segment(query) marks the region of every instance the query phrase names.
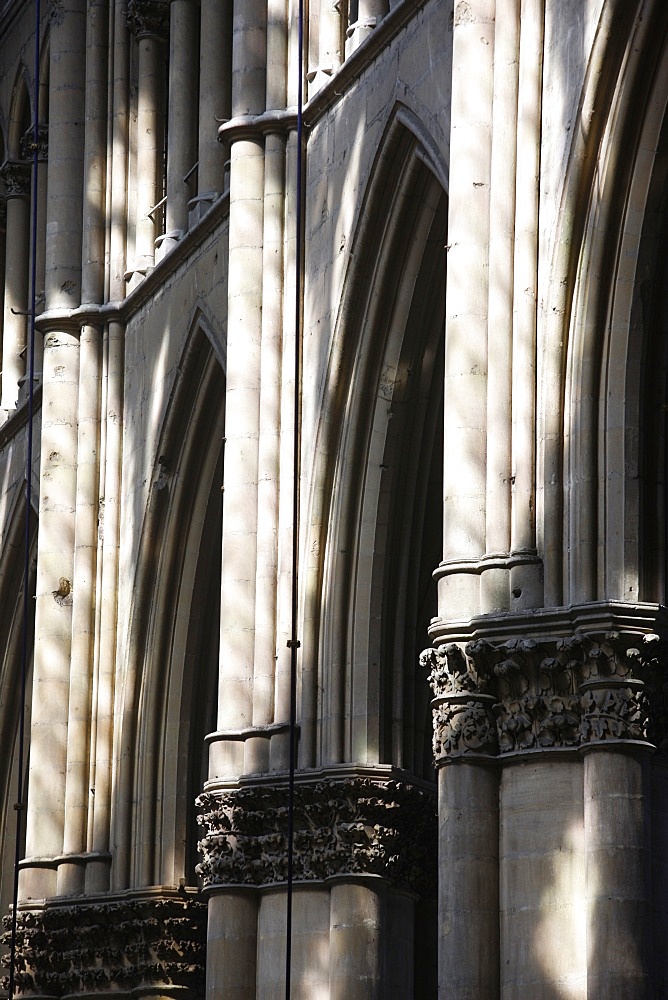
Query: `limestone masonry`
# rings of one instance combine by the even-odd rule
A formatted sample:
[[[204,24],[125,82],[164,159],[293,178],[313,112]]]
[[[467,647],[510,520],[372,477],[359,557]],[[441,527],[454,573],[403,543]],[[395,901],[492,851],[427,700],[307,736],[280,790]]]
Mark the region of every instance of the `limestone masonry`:
[[[652,1000],[668,997],[668,164],[668,3],[664,0],[303,0],[303,104],[299,106],[299,0],[41,0],[0,0],[0,831],[1,999],[280,1000],[285,996],[288,877],[292,871],[291,1000]],[[289,808],[291,739],[296,749],[293,808]],[[296,727],[291,726],[292,669],[296,664]]]

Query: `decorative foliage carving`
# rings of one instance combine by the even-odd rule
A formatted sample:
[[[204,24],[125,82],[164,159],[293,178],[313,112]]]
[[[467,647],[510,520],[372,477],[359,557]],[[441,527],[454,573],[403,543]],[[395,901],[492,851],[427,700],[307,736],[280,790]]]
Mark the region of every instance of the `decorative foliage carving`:
[[[496,738],[500,754],[547,748],[567,748],[607,740],[651,740],[661,747],[668,746],[668,684],[665,679],[665,644],[655,635],[635,636],[611,632],[601,634],[579,632],[567,637],[534,639],[523,637],[496,644],[483,640],[472,642],[465,647],[445,646],[422,653],[421,664],[432,667],[428,678],[434,693],[434,752],[436,760],[473,752],[493,753]],[[482,721],[492,715],[485,701],[492,696],[496,731],[492,734]]]
[[[45,161],[48,156],[48,124],[39,124],[37,130],[37,135],[35,139],[35,130],[34,126],[27,130],[20,140],[19,149],[21,157],[27,160],[31,159],[36,149],[38,153],[38,157],[41,161]]]
[[[601,741],[606,739],[637,740],[644,740],[648,738],[649,723],[648,700],[646,692],[635,686],[609,688],[605,687],[589,688],[582,695],[583,715],[580,726],[580,732],[583,742]]]
[[[169,0],[128,0],[126,15],[126,22],[131,31],[139,38],[144,35],[156,35],[160,37],[167,37],[169,29]]]
[[[465,701],[452,698],[442,698],[433,708],[434,724],[433,750],[435,759],[471,753],[496,753],[497,735],[494,717],[491,710],[493,698],[482,696],[477,700],[468,697]]]
[[[30,185],[31,173],[30,164],[19,161],[8,161],[4,163],[0,169],[0,176],[4,184],[6,196],[23,196],[28,194],[30,190]]]
[[[421,667],[430,669],[428,680],[433,692],[434,698],[466,692],[485,692],[487,685],[487,675],[478,672],[476,665],[471,657],[467,657],[459,646],[454,643],[424,650],[420,657]]]
[[[299,880],[322,880],[335,875],[372,874],[385,876],[399,887],[430,897],[436,884],[437,830],[435,798],[426,791],[395,781],[384,783],[364,778],[340,780],[331,779],[296,786],[294,804],[294,879]],[[225,884],[258,885],[285,881],[287,874],[287,838],[288,804],[286,787],[262,786],[226,792],[206,793],[197,798],[201,824],[207,833],[198,846],[203,858],[197,870],[205,886]]]
[[[152,899],[49,907],[41,910],[21,911],[18,916],[17,945],[17,988],[20,993],[43,994],[56,997],[82,992],[119,989],[125,991],[141,986],[152,988],[174,984],[185,989],[185,996],[193,998],[203,996],[207,905],[200,900]],[[8,930],[1,939],[4,947],[9,948],[10,934]],[[10,927],[10,917],[3,919],[6,927]]]
[[[64,22],[65,16],[64,4],[63,0],[51,0],[49,12],[49,18],[51,23],[54,27],[58,27]]]

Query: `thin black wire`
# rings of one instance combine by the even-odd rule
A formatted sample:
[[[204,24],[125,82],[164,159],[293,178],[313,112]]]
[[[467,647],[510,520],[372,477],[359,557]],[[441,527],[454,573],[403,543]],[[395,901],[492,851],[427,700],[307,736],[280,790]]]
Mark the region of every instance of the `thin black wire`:
[[[290,683],[289,766],[288,805],[286,953],[285,980],[285,999],[290,1000],[291,990],[292,919],[293,901],[294,849],[294,795],[296,759],[297,652],[300,644],[297,635],[298,607],[298,559],[299,537],[298,527],[299,503],[300,437],[299,429],[300,419],[301,336],[302,318],[301,302],[303,275],[302,207],[303,137],[303,72],[304,50],[304,0],[298,0],[297,119],[296,141],[297,147],[296,181],[295,296],[294,393],[293,430],[293,520],[291,583],[291,637],[289,643],[291,654]]]
[[[31,535],[33,432],[34,395],[34,363],[36,294],[38,175],[39,165],[39,96],[40,74],[40,23],[41,19],[40,0],[35,0],[34,86],[33,101],[33,149],[31,203],[31,258],[29,330],[28,403],[25,508],[22,644],[17,777],[16,832],[9,979],[9,1000],[13,1000],[16,984],[16,968],[18,901],[22,822],[25,805],[23,800],[25,727],[30,611],[29,579]]]

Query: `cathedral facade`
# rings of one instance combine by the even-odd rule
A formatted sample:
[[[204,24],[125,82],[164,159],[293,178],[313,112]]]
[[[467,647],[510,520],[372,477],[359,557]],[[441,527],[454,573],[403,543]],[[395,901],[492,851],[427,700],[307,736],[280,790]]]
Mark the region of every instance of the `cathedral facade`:
[[[668,8],[664,0],[44,0],[0,0],[0,819],[4,981],[0,996],[234,1000],[657,1000],[668,995],[668,692],[666,675],[668,324]]]

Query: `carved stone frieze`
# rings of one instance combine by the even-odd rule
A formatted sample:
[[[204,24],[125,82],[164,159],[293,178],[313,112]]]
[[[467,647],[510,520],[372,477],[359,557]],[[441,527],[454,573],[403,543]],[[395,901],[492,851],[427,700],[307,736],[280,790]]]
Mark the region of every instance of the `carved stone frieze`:
[[[610,632],[599,634],[579,632],[567,637],[534,639],[525,636],[500,643],[477,640],[464,647],[443,646],[422,653],[421,665],[432,667],[428,678],[433,690],[434,752],[436,761],[472,753],[494,753],[497,741],[500,755],[536,749],[569,748],[610,740],[648,741],[665,748],[668,717],[665,644],[655,635],[636,636]],[[491,716],[495,721],[493,734],[488,724]]]
[[[372,874],[385,876],[396,886],[426,896],[432,895],[436,881],[437,834],[435,797],[416,787],[394,781],[382,782],[365,778],[329,779],[295,787],[293,877],[299,881],[320,881],[336,875]],[[197,871],[205,886],[232,884],[263,885],[287,880],[288,793],[286,787],[262,786],[223,792],[203,793],[197,800],[205,835],[198,846],[202,859]]]
[[[165,38],[169,31],[169,0],[128,0],[126,12],[126,23],[137,38],[147,35],[154,35]]]
[[[204,992],[204,979],[207,906],[197,899],[181,900],[171,899],[134,900],[49,907],[39,910],[21,911],[18,916],[16,960],[16,986],[21,994],[44,995],[54,997],[98,991],[120,990],[125,991],[144,986],[154,992],[162,986],[179,986],[186,997],[201,997]],[[9,948],[10,934],[7,930],[2,939],[5,950]],[[10,927],[10,917],[3,919],[6,927]]]
[[[46,161],[48,157],[48,124],[39,124],[37,130],[37,134],[35,138],[35,128],[32,127],[21,137],[19,147],[21,157],[27,160],[32,158],[33,154],[37,150],[39,161]]]
[[[24,196],[29,194],[30,189],[31,171],[30,164],[25,162],[7,160],[0,168],[0,176],[4,184],[6,196],[11,197]]]

